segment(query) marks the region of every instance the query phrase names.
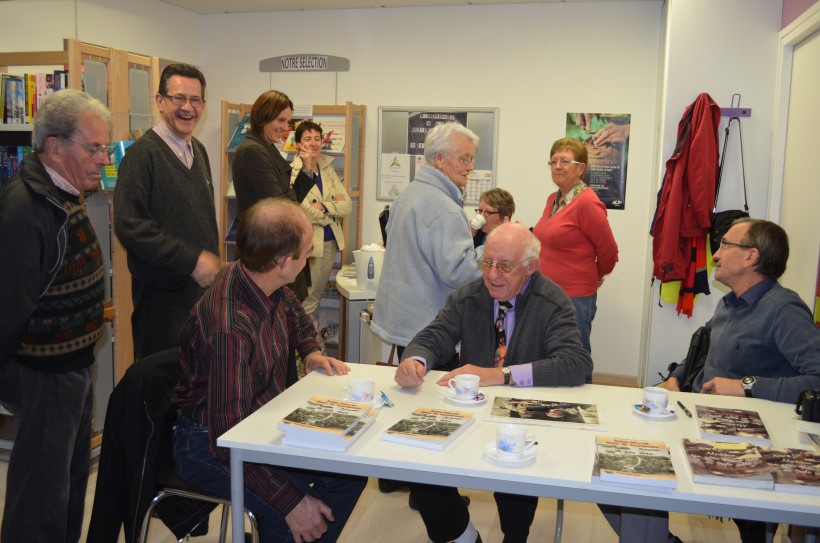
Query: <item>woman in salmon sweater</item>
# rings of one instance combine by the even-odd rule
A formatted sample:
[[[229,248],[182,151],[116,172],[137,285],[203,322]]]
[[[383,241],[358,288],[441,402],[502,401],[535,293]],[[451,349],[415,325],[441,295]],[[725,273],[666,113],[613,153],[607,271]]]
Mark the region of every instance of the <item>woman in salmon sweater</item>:
[[[588,154],[584,143],[568,138],[562,138],[553,143],[550,153],[551,174],[558,191],[549,196],[542,217],[533,229],[542,246],[539,258],[539,270],[564,289],[575,307],[576,317],[584,348],[591,353],[590,339],[591,327],[596,311],[597,291],[607,274],[611,273],[618,259],[618,248],[607,219],[606,208],[594,191],[581,180],[588,166]]]

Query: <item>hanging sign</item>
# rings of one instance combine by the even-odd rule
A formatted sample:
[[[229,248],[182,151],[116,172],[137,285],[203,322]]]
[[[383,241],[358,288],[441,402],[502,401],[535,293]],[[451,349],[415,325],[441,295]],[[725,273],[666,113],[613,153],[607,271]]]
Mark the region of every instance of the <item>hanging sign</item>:
[[[335,56],[315,54],[294,54],[265,59],[260,61],[260,71],[263,72],[332,72],[349,71],[350,63],[349,59]]]

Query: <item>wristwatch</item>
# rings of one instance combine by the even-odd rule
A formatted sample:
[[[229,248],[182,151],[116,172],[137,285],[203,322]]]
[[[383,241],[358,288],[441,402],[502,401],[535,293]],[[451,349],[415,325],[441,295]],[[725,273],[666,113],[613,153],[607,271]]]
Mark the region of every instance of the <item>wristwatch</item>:
[[[754,376],[746,376],[741,379],[741,383],[745,393],[746,397],[753,397],[752,388],[756,380]]]
[[[511,383],[511,371],[509,367],[502,367],[501,370],[504,380],[504,385],[510,385]]]

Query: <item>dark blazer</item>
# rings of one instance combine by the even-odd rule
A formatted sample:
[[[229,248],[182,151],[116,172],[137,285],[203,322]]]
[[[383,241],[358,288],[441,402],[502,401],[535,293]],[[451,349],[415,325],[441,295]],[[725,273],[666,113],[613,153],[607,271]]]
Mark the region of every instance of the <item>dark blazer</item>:
[[[252,131],[248,131],[245,139],[237,148],[232,163],[233,181],[237,202],[237,210],[240,215],[259,200],[270,197],[276,198],[281,197],[288,198],[299,204],[297,196],[290,183],[292,167],[282,156],[277,148]],[[307,289],[310,284],[310,275],[308,263],[292,284],[288,285],[294,292],[301,302],[307,297]]]
[[[177,414],[169,399],[181,373],[176,348],[160,352],[135,362],[126,372],[111,394],[106,414],[95,495],[87,539],[87,543],[115,543],[124,524],[125,542],[131,543],[138,540],[144,515],[155,494],[155,482],[165,462],[173,462],[171,454],[171,432]],[[176,538],[182,538],[207,517],[214,506],[208,503],[172,497],[164,501],[162,508],[157,509],[159,516],[174,533]]]
[[[508,340],[505,366],[532,363],[534,386],[576,386],[591,382],[592,360],[581,344],[572,304],[561,288],[536,270],[526,291],[518,294],[515,300],[515,324],[512,335]],[[418,356],[425,358],[431,370],[451,360],[457,343],[461,342],[461,364],[471,364],[482,367],[493,367],[496,342],[492,299],[483,282],[483,277],[466,283],[450,294],[444,307],[430,324],[416,335],[403,353],[403,357]]]

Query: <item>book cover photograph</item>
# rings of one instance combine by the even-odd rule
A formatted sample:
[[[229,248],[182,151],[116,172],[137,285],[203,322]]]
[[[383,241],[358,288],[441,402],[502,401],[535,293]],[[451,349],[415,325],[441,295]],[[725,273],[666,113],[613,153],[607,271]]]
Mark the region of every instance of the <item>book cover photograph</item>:
[[[769,434],[760,416],[756,411],[713,407],[696,405],[697,419],[702,439],[734,443],[745,442],[751,442],[757,445],[768,446],[772,444]]]
[[[596,459],[599,471],[599,477],[601,482],[633,483],[648,486],[655,486],[673,488],[677,487],[677,479],[668,448],[663,441],[653,441],[619,438],[604,436],[596,436]]]
[[[386,430],[382,437],[383,440],[439,450],[442,450],[468,428],[476,420],[473,412],[420,407]]]
[[[288,435],[299,435],[309,438],[313,437],[323,439],[329,436],[338,439],[346,433],[371,410],[371,405],[358,403],[318,396],[314,396],[304,404],[283,418],[277,426]]]
[[[764,489],[774,489],[774,480],[769,465],[765,462],[757,447],[750,442],[738,443],[732,443],[702,440],[692,440],[684,438],[682,442],[684,452],[692,472],[694,482],[701,483]]]
[[[765,462],[771,467],[774,480],[774,487],[776,491],[781,491],[804,494],[820,495],[820,452],[799,449],[764,447],[758,447]]]
[[[594,404],[582,404],[545,400],[523,399],[507,397],[495,397],[491,408],[490,419],[501,422],[509,422],[553,426],[562,426],[566,425],[593,430],[603,430],[604,426],[599,407]]]

